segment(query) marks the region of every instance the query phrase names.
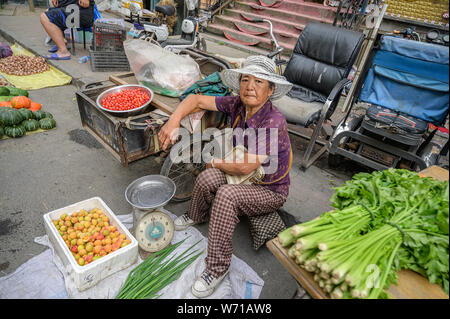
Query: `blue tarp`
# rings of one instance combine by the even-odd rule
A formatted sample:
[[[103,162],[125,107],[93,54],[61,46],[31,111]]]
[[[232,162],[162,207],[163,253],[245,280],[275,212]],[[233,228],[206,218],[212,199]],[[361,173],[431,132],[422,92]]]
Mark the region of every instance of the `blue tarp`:
[[[366,78],[363,89],[360,95],[360,100],[373,104],[383,106],[392,110],[404,113],[432,123],[438,125],[442,123],[448,113],[449,103],[449,52],[447,47],[389,36],[383,36],[380,48],[376,53],[370,69]]]

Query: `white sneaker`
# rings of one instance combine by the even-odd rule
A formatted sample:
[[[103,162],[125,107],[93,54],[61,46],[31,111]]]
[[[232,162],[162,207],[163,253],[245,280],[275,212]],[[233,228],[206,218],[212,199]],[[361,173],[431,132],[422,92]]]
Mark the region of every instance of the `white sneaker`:
[[[197,278],[197,279],[194,283],[191,289],[194,296],[198,297],[199,298],[203,298],[209,296],[213,293],[215,289],[221,282],[228,273],[229,271],[228,269],[224,274],[217,278],[215,277],[206,270]]]
[[[189,217],[186,213],[176,218],[174,221],[175,230],[179,231],[182,230],[183,230],[195,224],[195,222],[191,219]]]

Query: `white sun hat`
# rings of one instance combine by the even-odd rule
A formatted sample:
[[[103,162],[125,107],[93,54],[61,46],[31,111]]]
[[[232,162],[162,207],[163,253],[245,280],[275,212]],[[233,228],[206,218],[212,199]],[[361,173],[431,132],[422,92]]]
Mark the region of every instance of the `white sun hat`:
[[[262,55],[256,56],[249,56],[245,61],[242,68],[238,69],[226,69],[221,72],[221,78],[224,84],[232,90],[238,93],[240,92],[240,76],[243,74],[248,74],[260,79],[267,80],[275,85],[274,91],[270,99],[273,100],[280,98],[290,91],[293,85],[283,76],[276,74],[276,64],[269,58]]]

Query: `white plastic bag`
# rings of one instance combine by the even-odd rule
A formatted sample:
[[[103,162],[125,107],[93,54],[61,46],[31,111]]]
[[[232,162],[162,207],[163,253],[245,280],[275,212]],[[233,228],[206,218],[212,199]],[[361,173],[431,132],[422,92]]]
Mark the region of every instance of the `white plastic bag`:
[[[157,45],[147,41],[136,39],[124,41],[125,52],[129,61],[131,70],[133,71],[137,80],[142,84],[150,88],[156,93],[173,97],[178,97],[191,86],[196,82],[201,79],[201,74],[199,66],[190,56],[177,54],[168,51]]]

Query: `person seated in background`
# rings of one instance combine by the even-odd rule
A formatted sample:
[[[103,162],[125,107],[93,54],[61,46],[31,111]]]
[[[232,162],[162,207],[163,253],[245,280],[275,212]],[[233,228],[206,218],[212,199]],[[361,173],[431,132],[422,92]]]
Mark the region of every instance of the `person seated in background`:
[[[41,14],[40,19],[42,25],[47,33],[55,43],[55,46],[48,51],[52,53],[44,58],[55,60],[69,60],[71,55],[67,48],[65,39],[64,38],[64,30],[70,27],[87,27],[92,26],[94,19],[94,10],[95,0],[52,0],[54,7],[50,8],[45,12]],[[69,5],[77,5],[79,8],[79,16],[77,17],[74,11],[70,9]]]

